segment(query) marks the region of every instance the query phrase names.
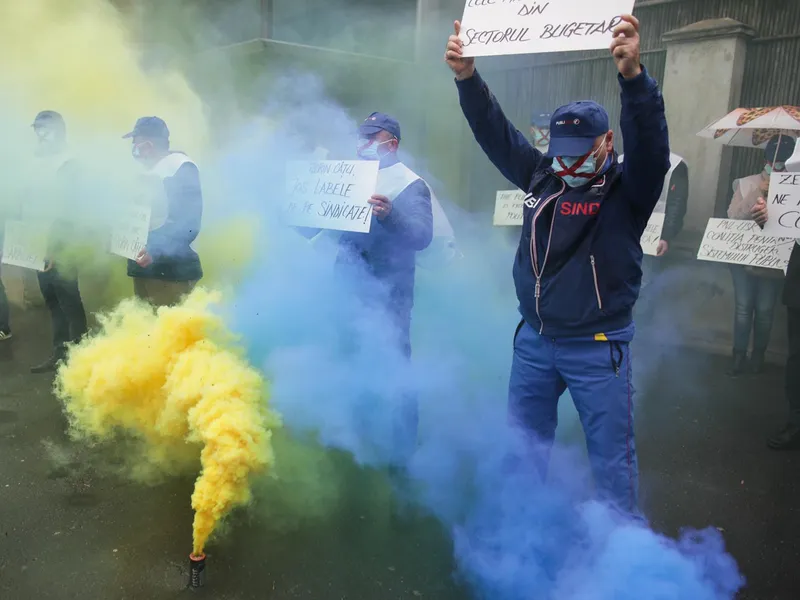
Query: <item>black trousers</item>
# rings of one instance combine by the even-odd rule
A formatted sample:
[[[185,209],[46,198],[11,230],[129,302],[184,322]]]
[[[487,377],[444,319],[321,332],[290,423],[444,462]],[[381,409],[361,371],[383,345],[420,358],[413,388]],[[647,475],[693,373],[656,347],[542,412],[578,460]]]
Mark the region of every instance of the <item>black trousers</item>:
[[[69,276],[61,274],[56,266],[51,269],[37,274],[41,292],[51,316],[54,349],[58,350],[63,347],[66,343],[78,341],[87,331],[87,320],[78,285],[77,276]]]
[[[800,308],[787,307],[788,351],[788,355],[785,372],[786,395],[789,406],[789,419],[790,423],[800,426]]]

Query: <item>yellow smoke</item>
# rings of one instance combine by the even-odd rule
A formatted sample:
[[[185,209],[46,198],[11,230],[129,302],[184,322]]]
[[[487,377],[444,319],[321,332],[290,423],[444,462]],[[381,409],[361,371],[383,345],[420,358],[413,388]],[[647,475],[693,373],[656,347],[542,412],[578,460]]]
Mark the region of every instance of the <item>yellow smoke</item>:
[[[193,553],[200,554],[219,520],[235,507],[250,501],[250,477],[272,466],[271,430],[279,425],[278,417],[267,408],[267,387],[260,373],[246,363],[220,318],[210,310],[219,295],[198,288],[180,305],[156,310],[135,299],[124,300],[109,314],[100,316],[100,331],[71,349],[66,363],[58,371],[55,384],[56,395],[63,402],[73,436],[91,441],[111,441],[125,434],[141,442],[143,465],[169,474],[192,464],[199,456],[201,468],[191,500],[195,512]]]

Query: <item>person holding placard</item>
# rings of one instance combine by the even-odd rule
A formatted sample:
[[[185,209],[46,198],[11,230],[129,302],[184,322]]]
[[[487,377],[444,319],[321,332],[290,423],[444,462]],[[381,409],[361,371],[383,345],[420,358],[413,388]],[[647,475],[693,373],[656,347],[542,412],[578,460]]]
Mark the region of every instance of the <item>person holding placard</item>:
[[[789,410],[788,418],[784,427],[769,438],[767,444],[772,450],[791,450],[800,449],[800,239],[794,245],[787,269],[782,300],[787,309],[787,322],[788,354],[785,369],[785,392]],[[800,144],[795,144],[794,152],[786,162],[785,167],[788,172],[796,173],[800,172]]]
[[[747,358],[752,330],[752,350],[749,366],[752,373],[762,372],[766,351],[770,340],[775,308],[785,276],[780,270],[739,265],[730,265],[734,288],[735,309],[734,316],[732,360],[727,374],[734,377],[743,373],[747,366]],[[735,180],[733,184],[734,191],[727,213],[729,219],[755,219],[761,227],[766,221],[766,201],[771,173],[785,170],[785,161],[791,156],[795,146],[795,140],[788,136],[774,136],[767,144],[765,151],[765,166],[760,174]]]
[[[432,204],[433,194],[427,183],[399,160],[397,154],[401,138],[400,126],[397,120],[386,114],[374,112],[359,127],[357,153],[360,159],[379,161],[379,173],[375,192],[369,201],[374,209],[369,233],[344,232],[339,239],[336,268],[343,276],[355,274],[360,279],[358,288],[362,301],[384,311],[389,319],[386,325],[395,341],[399,354],[407,359],[411,356],[410,326],[413,305],[417,254],[427,248],[433,239],[434,219]],[[416,398],[408,394],[401,401],[396,421],[392,446],[395,460],[400,463],[409,457],[416,445],[418,414]]]
[[[39,112],[32,125],[38,141],[36,153],[46,171],[54,172],[56,184],[52,192],[61,197],[46,197],[48,215],[52,220],[48,241],[48,249],[44,270],[36,273],[41,293],[51,317],[53,345],[52,353],[45,361],[32,367],[31,373],[45,373],[54,371],[65,355],[67,344],[79,341],[87,331],[87,319],[79,287],[77,270],[74,265],[64,264],[58,260],[63,256],[70,235],[74,235],[74,211],[78,210],[74,198],[79,180],[77,162],[66,153],[66,128],[62,115],[50,110]]]
[[[133,278],[135,295],[157,306],[173,305],[192,290],[203,274],[200,258],[192,246],[200,230],[203,203],[198,166],[184,153],[170,150],[169,131],[165,122],[160,118],[153,116],[138,119],[133,130],[122,138],[132,140],[132,156],[146,167],[148,176],[157,177],[161,182],[150,201],[150,230],[145,248],[140,251],[135,260],[128,260],[127,274]]]
[[[556,110],[551,117],[549,150],[545,155],[531,145],[506,117],[492,93],[475,69],[474,59],[463,57],[459,21],[448,42],[444,59],[454,72],[462,109],[479,145],[503,175],[528,195],[524,206],[523,229],[514,265],[514,279],[522,319],[516,329],[509,392],[509,410],[514,421],[536,437],[530,441],[539,467],[544,473],[557,426],[557,400],[568,388],[581,418],[598,496],[622,513],[641,519],[638,507],[638,471],[633,428],[633,395],[630,344],[634,331],[632,312],[640,289],[642,254],[640,239],[660,195],[669,166],[669,142],[663,100],[657,84],[640,63],[639,24],[634,16],[624,15],[613,32],[611,51],[617,67],[622,102],[621,127],[628,158],[621,166],[617,161],[607,110],[592,101],[574,102]]]

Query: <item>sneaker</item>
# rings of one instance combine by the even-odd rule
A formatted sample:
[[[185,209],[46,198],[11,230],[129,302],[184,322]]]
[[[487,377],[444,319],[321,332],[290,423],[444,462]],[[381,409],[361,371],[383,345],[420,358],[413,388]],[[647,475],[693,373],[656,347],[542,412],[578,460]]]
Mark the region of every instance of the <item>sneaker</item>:
[[[774,450],[789,450],[800,449],[800,426],[791,424],[788,424],[781,430],[768,439],[767,443],[768,447]]]
[[[4,341],[9,340],[12,338],[12,334],[10,331],[6,332],[7,331],[0,331],[0,342]]]
[[[727,375],[731,377],[736,377],[740,375],[744,372],[746,363],[746,354],[744,353],[735,352],[732,358],[731,365],[727,371]]]
[[[42,363],[33,367],[30,369],[31,373],[39,374],[42,373],[54,372],[58,367],[64,356],[64,352],[54,352],[49,358]]]

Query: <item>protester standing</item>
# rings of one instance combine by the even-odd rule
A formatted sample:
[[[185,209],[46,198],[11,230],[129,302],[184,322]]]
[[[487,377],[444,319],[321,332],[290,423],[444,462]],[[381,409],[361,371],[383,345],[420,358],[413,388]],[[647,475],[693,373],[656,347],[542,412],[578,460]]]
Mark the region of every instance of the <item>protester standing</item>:
[[[133,278],[135,295],[157,306],[173,305],[192,290],[203,274],[200,259],[192,246],[200,230],[202,211],[202,195],[198,166],[184,153],[170,150],[169,131],[165,122],[156,116],[139,118],[132,131],[122,138],[132,140],[132,156],[145,166],[148,176],[157,177],[161,182],[150,199],[151,213],[150,230],[146,246],[134,260],[129,260],[127,274]]]
[[[50,110],[40,112],[36,117],[32,126],[38,140],[37,155],[42,162],[44,170],[54,172],[55,186],[46,192],[56,194],[58,198],[47,198],[49,216],[51,220],[48,239],[48,251],[44,270],[37,273],[40,290],[51,317],[53,344],[51,355],[43,362],[31,368],[32,373],[44,373],[54,371],[66,353],[67,345],[78,341],[87,333],[87,319],[79,287],[76,265],[60,262],[63,252],[74,229],[77,206],[72,200],[80,188],[77,162],[67,154],[65,121],[59,113]],[[41,173],[45,177],[49,177],[51,173]]]
[[[752,372],[757,373],[762,371],[767,348],[770,340],[775,308],[785,276],[780,270],[737,265],[731,265],[735,303],[732,359],[728,374],[735,377],[743,373],[747,367],[747,357],[752,332],[752,351],[749,366]],[[791,156],[795,146],[794,138],[786,136],[775,136],[768,142],[765,152],[765,165],[761,173],[734,181],[734,193],[727,212],[729,219],[752,219],[766,215],[766,200],[771,172],[785,170],[785,161]]]
[[[541,469],[545,470],[557,423],[557,403],[564,390],[569,389],[583,424],[592,470],[600,497],[623,513],[638,517],[638,471],[634,439],[632,371],[629,346],[634,332],[632,311],[640,289],[642,253],[640,239],[660,195],[669,166],[669,144],[663,100],[657,84],[640,64],[639,21],[628,14],[614,30],[611,50],[618,69],[622,103],[621,127],[628,158],[621,166],[617,161],[608,116],[605,108],[591,101],[575,102],[557,109],[551,119],[549,148],[546,155],[535,149],[504,115],[495,97],[475,69],[474,58],[463,58],[459,21],[446,47],[445,60],[455,73],[461,106],[478,143],[503,175],[527,194],[522,234],[514,265],[514,279],[522,317],[514,336],[514,351],[509,391],[509,409],[513,419],[531,434],[531,447]]]

